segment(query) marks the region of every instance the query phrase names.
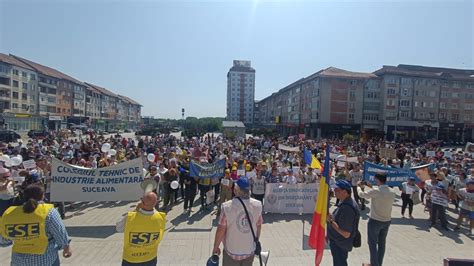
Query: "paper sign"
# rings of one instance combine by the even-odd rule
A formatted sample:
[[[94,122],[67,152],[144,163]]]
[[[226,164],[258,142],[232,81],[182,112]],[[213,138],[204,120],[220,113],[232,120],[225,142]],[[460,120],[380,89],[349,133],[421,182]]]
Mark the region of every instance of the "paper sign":
[[[225,179],[225,178],[221,180],[221,183],[226,186],[230,186],[230,180],[229,179]]]
[[[436,152],[434,151],[427,151],[426,154],[427,157],[435,157],[436,156]]]
[[[340,167],[345,167],[345,162],[343,161],[337,161],[337,166]]]
[[[36,164],[34,160],[32,158],[31,160],[23,161],[23,165],[25,169],[32,169],[36,168]]]
[[[448,151],[445,151],[444,153],[444,157],[448,158],[452,158],[452,152]]]
[[[237,175],[240,176],[245,176],[245,170],[241,169],[243,170],[237,170]]]
[[[380,155],[382,158],[389,159],[395,159],[397,158],[396,154],[396,150],[391,148],[384,148],[380,149]]]

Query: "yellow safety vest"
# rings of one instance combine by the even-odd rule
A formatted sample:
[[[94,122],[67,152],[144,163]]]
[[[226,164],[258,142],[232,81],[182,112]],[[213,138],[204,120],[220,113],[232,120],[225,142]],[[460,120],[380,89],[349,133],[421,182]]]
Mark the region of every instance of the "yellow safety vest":
[[[23,211],[22,206],[13,206],[8,208],[5,212],[0,222],[1,232],[2,236],[13,241],[13,253],[30,254],[34,254],[41,255],[45,253],[48,245],[48,238],[46,234],[45,224],[47,215],[54,206],[51,204],[39,204],[34,212],[28,214]]]
[[[166,221],[166,214],[162,212],[156,212],[152,215],[145,215],[139,212],[129,212],[127,218],[124,231],[124,242],[123,259],[128,262],[133,263],[143,263],[154,259],[157,255],[157,248],[163,237]]]

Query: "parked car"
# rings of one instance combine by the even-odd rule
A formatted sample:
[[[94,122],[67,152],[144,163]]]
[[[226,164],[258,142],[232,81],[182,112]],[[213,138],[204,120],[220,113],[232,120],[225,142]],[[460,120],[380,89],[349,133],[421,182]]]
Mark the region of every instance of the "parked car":
[[[135,135],[140,136],[150,136],[152,137],[157,136],[161,133],[159,131],[153,128],[145,128],[140,130],[139,130],[135,132]]]
[[[44,138],[49,136],[49,132],[44,130],[31,130],[27,133],[28,137],[33,138]]]
[[[3,142],[9,143],[11,142],[15,142],[19,139],[21,139],[21,136],[15,132],[11,130],[0,130],[0,141]]]

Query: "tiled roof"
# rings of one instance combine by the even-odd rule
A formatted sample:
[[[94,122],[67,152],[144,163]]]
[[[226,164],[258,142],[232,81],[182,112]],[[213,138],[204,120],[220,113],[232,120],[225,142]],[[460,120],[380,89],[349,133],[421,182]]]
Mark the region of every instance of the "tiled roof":
[[[85,82],[85,84],[89,86],[94,88],[101,93],[109,96],[117,97],[117,95],[110,91],[102,87],[89,83]]]
[[[12,65],[27,69],[35,71],[34,70],[33,68],[12,56],[7,55],[2,53],[0,53],[0,62],[3,62]]]
[[[84,85],[82,82],[72,77],[57,70],[40,64],[20,57],[13,55],[9,55],[24,63],[28,65],[34,69],[41,74],[56,78],[66,80],[75,83],[79,85]]]
[[[327,77],[333,77],[352,78],[376,78],[377,76],[372,73],[353,72],[333,67],[329,67],[316,73],[318,76]]]
[[[428,67],[422,66],[411,65],[407,65],[389,66],[385,65],[381,68],[373,73],[377,75],[392,74],[421,77],[432,78],[445,78],[450,79],[465,80],[474,81],[474,70],[451,69],[447,68]]]
[[[127,101],[132,104],[142,106],[141,104],[130,98],[126,96],[120,95],[118,95],[122,97]]]

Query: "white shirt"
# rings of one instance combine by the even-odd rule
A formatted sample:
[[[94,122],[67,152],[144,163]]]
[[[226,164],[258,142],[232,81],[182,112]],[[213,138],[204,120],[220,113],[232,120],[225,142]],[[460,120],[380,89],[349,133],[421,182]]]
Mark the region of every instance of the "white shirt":
[[[285,182],[288,184],[297,184],[297,180],[295,176],[291,175],[290,175],[285,178]]]
[[[392,206],[395,199],[395,192],[391,188],[386,185],[380,185],[382,186],[372,188],[372,189],[366,187],[366,191],[362,191],[360,187],[357,188],[359,197],[367,199],[371,199],[371,203],[370,218],[378,221],[385,222],[391,221]]]

